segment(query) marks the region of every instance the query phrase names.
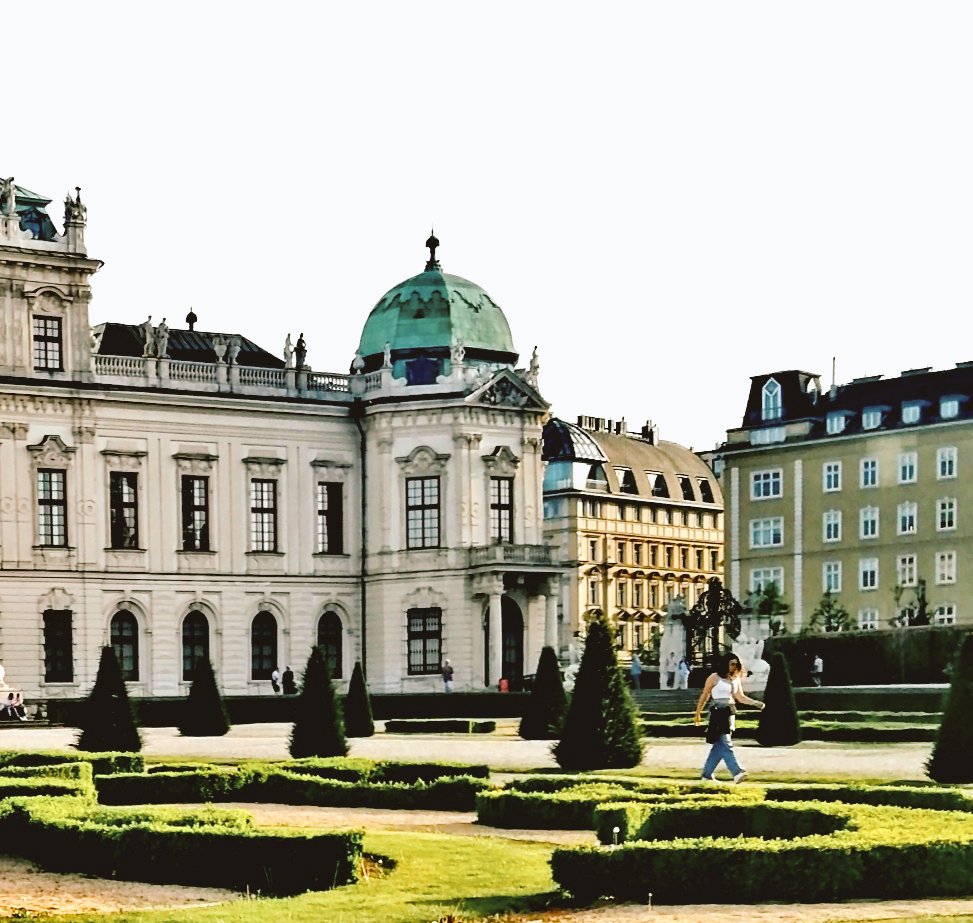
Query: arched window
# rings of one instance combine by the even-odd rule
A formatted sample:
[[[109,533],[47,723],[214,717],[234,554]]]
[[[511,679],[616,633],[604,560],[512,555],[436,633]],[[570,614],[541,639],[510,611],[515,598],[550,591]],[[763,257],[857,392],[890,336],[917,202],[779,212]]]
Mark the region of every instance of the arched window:
[[[138,681],[139,674],[138,624],[136,618],[129,610],[119,610],[112,618],[110,628],[110,640],[120,666],[123,680],[128,681]]]
[[[199,662],[209,658],[209,627],[207,617],[201,612],[194,610],[189,613],[183,621],[182,634],[182,677],[184,681],[191,681],[194,677],[194,673]]]
[[[780,418],[782,414],[781,391],[780,385],[775,379],[771,378],[766,383],[763,388],[762,397],[762,420],[772,420]]]
[[[331,675],[333,679],[341,679],[343,674],[342,665],[342,625],[339,617],[334,611],[327,611],[321,617],[318,624],[317,643],[323,650]]]
[[[254,617],[251,628],[251,679],[256,680],[269,680],[272,672],[277,668],[277,621],[271,612],[261,611]]]

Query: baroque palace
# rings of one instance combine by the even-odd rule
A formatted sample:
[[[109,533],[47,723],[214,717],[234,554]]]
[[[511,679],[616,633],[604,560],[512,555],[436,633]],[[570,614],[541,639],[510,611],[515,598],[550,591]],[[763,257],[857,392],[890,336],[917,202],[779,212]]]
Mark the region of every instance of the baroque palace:
[[[34,698],[74,697],[91,689],[102,645],[113,644],[133,695],[184,694],[197,658],[209,656],[226,694],[269,693],[271,671],[291,663],[299,672],[313,644],[324,645],[335,675],[346,680],[356,659],[364,662],[373,692],[434,691],[444,657],[452,660],[458,688],[485,689],[532,671],[544,643],[563,648],[571,632],[563,623],[562,594],[574,607],[576,590],[543,542],[542,429],[549,407],[537,389],[537,357],[520,370],[506,318],[483,288],[441,270],[432,236],[426,270],[387,291],[367,317],[349,375],[311,370],[302,337],[277,358],[236,331],[198,331],[192,312],[181,330],[164,322],[90,324],[90,277],[103,265],[85,253],[86,208],[78,194],[64,201],[64,232],[59,234],[47,210],[51,201],[8,180],[0,200],[0,654],[8,679]]]
[[[794,370],[754,376],[742,426],[730,431],[714,462],[722,471],[728,525],[726,548],[729,587],[738,599],[773,582],[791,608],[787,627],[794,632],[808,626],[812,613],[828,592],[850,612],[853,627],[872,629],[895,625],[972,623],[973,611],[972,497],[967,495],[973,452],[973,363],[964,362],[949,370],[911,369],[896,378],[866,377],[822,391],[819,375]]]

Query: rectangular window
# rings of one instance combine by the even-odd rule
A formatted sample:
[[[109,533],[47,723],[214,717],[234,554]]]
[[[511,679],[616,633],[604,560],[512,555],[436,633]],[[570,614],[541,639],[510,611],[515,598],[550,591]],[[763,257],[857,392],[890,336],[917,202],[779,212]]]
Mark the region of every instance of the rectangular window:
[[[898,534],[914,534],[917,530],[917,503],[910,501],[899,503],[897,510],[898,520]]]
[[[827,510],[823,515],[823,542],[837,542],[841,540],[842,530],[842,514],[840,510]]]
[[[704,568],[704,551],[701,549],[695,549],[695,569],[698,571],[702,571]]]
[[[623,540],[616,543],[616,562],[621,564],[626,562],[627,557],[626,550],[626,544]]]
[[[658,584],[650,584],[649,589],[649,607],[654,610],[658,604]]]
[[[907,403],[902,405],[901,414],[902,424],[914,424],[920,422],[921,406],[916,403]]]
[[[649,565],[655,567],[658,563],[658,546],[653,544],[649,546]]]
[[[917,569],[916,556],[912,554],[907,555],[901,555],[897,557],[897,580],[899,585],[905,587],[915,586],[917,583]]]
[[[595,561],[598,557],[598,539],[589,539],[588,542],[589,560]]]
[[[879,566],[878,559],[875,558],[859,559],[859,589],[865,591],[878,589],[878,574]]]
[[[34,364],[35,370],[52,371],[63,371],[63,359],[61,318],[34,315],[32,319]]]
[[[862,608],[858,614],[858,626],[859,630],[876,630],[878,627],[879,613],[877,608]]]
[[[633,565],[639,566],[643,564],[643,543],[639,542],[633,542]]]
[[[879,533],[879,509],[876,507],[865,507],[860,510],[860,538],[864,539],[873,538],[877,538]]]
[[[940,402],[940,417],[944,419],[952,419],[959,415],[959,401],[955,398],[942,398]]]
[[[951,584],[956,582],[956,553],[953,551],[936,552],[936,564],[935,571],[937,584]]]
[[[899,456],[898,471],[899,471],[898,480],[900,484],[917,482],[917,453],[913,452],[907,453],[903,453]]]
[[[437,675],[441,669],[442,612],[440,608],[414,608],[408,610],[407,616],[408,634],[407,638],[408,650],[408,675]]]
[[[763,590],[771,584],[775,585],[779,593],[783,593],[784,589],[784,573],[782,567],[771,567],[756,569],[750,571],[750,592],[758,592]]]
[[[829,413],[826,418],[826,429],[828,434],[839,434],[844,431],[846,423],[846,416],[842,413]]]
[[[710,571],[717,571],[718,557],[718,552],[715,550],[711,550],[710,555]]]
[[[882,411],[874,408],[863,410],[862,417],[862,428],[868,430],[877,428],[881,425],[882,417]]]
[[[110,548],[117,549],[138,548],[137,474],[133,472],[109,472]]]
[[[779,546],[783,544],[783,517],[770,517],[750,521],[750,544],[751,548]]]
[[[182,475],[181,480],[182,531],[182,551],[210,551],[209,520],[209,503],[208,476]]]
[[[823,566],[823,592],[838,593],[841,591],[841,578],[842,566],[841,562],[825,562]]]
[[[406,478],[406,502],[407,548],[414,549],[440,547],[440,482],[438,477]]]
[[[940,531],[952,530],[956,528],[956,499],[945,498],[937,501],[937,529]]]
[[[751,500],[782,497],[782,469],[776,469],[770,470],[753,472],[751,482]]]
[[[66,510],[66,472],[58,469],[37,469],[38,520],[38,546],[63,547],[67,546]]]
[[[513,543],[513,479],[509,477],[491,477],[490,482],[490,518],[491,540],[494,544]]]
[[[956,623],[956,608],[954,604],[944,604],[936,607],[934,614],[934,624],[939,625],[951,625]]]
[[[641,609],[643,605],[643,582],[637,579],[633,584],[633,607],[637,609]]]
[[[599,583],[597,578],[589,578],[588,585],[588,602],[590,606],[597,606],[599,599]]]
[[[665,568],[673,568],[673,550],[672,546],[665,546],[664,551]]]
[[[937,479],[951,479],[956,477],[957,455],[957,449],[954,447],[944,447],[937,450]]]
[[[68,610],[46,610],[43,614],[44,676],[44,681],[48,683],[73,683],[73,655],[72,612]]]
[[[616,585],[616,605],[623,608],[627,606],[627,583],[623,580],[619,580]]]
[[[878,487],[878,460],[874,458],[862,458],[860,464],[860,486],[863,488]]]
[[[689,565],[689,549],[685,547],[681,547],[679,552],[680,564],[680,568],[684,570],[688,569]]]
[[[275,553],[277,549],[277,481],[272,479],[252,479],[250,485],[250,550],[254,552]]]
[[[825,492],[835,492],[841,490],[841,462],[828,462],[823,465],[823,488]]]
[[[339,555],[343,553],[343,486],[341,482],[317,482],[316,489],[317,521],[316,547],[318,554]]]

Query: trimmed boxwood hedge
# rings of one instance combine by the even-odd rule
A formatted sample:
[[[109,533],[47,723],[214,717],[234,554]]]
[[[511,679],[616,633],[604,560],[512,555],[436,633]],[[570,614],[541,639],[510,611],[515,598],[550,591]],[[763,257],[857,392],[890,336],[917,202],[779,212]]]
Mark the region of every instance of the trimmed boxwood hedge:
[[[127,812],[120,812],[118,822],[106,822],[106,811],[99,811],[94,822],[67,799],[33,799],[8,800],[0,817],[0,833],[6,843],[16,843],[18,852],[48,869],[132,880],[230,888],[276,896],[326,889],[355,881],[362,850],[362,831],[352,831],[310,835],[286,832],[265,833],[224,821],[205,825],[156,817],[132,824]]]
[[[145,767],[145,760],[140,753],[102,752],[43,751],[37,752],[0,752],[0,772],[9,766],[44,766],[62,763],[87,762],[91,764],[95,775],[108,774],[118,772],[143,772]]]
[[[750,837],[715,838],[701,835],[713,830],[713,811],[736,810],[735,806],[660,806],[657,810],[674,812],[666,822],[668,833],[678,831],[683,838],[630,843],[621,846],[554,850],[551,861],[553,877],[561,888],[586,901],[605,894],[619,900],[645,900],[650,894],[656,903],[753,903],[766,901],[809,902],[869,898],[904,898],[968,894],[973,870],[973,818],[967,813],[818,802],[813,810],[846,819],[844,829],[787,840]],[[766,812],[768,806],[757,805],[748,809]]]

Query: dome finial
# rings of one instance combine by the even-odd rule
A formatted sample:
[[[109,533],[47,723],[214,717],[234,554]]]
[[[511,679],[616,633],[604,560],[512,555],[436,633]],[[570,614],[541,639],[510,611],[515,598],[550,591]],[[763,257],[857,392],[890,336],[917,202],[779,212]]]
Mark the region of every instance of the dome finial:
[[[433,227],[431,233],[425,244],[430,252],[430,257],[425,266],[425,271],[441,270],[441,266],[439,262],[436,258],[436,250],[440,244],[439,240],[435,236]]]

